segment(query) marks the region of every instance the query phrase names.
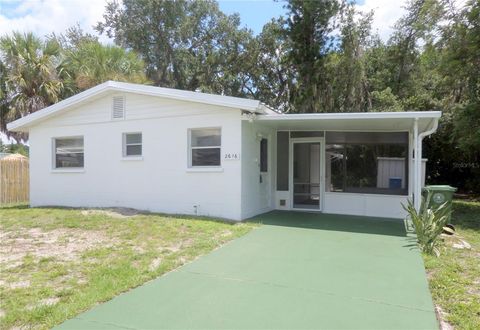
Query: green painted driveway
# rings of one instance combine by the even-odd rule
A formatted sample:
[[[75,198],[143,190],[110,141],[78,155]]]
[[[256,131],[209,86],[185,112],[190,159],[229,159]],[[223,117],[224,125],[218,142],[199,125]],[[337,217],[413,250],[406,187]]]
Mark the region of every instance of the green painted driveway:
[[[438,329],[421,257],[412,238],[407,236],[403,222],[385,219],[289,212],[272,212],[252,219],[265,224],[250,233],[195,261],[76,317],[60,325],[60,329],[140,329],[179,328],[212,329],[216,328],[255,329],[287,329],[310,328],[339,329]]]

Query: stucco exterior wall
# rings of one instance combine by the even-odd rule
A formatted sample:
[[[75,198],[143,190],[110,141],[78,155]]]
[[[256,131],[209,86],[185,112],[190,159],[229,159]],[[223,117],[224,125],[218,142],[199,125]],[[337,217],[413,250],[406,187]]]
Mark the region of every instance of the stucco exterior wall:
[[[223,160],[225,153],[241,153],[241,110],[127,93],[126,98],[126,118],[121,120],[111,120],[112,95],[107,95],[37,125],[30,130],[31,192],[31,206],[50,205],[84,207],[103,207],[120,206],[152,211],[179,214],[194,214],[240,220],[242,216],[241,203],[241,160]],[[204,127],[222,127],[222,167],[214,170],[197,170],[188,168],[188,129]],[[84,135],[84,170],[73,172],[53,169],[53,138]],[[142,132],[143,144],[143,157],[139,160],[126,160],[122,154],[122,133]]]
[[[242,193],[241,197],[242,209],[242,218],[245,219],[274,209],[273,203],[274,189],[274,181],[275,167],[274,154],[276,139],[275,131],[254,122],[243,120],[242,123],[242,170],[241,174],[242,180]],[[268,140],[268,168],[267,172],[260,172],[260,141],[263,137]]]

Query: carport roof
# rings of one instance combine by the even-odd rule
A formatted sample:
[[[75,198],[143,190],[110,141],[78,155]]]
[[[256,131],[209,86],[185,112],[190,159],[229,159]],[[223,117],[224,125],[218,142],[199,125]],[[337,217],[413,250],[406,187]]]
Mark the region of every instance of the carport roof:
[[[432,128],[434,124],[441,116],[441,111],[409,111],[407,112],[377,112],[355,113],[326,113],[304,114],[275,114],[257,115],[255,120],[264,125],[281,130],[325,130],[354,131],[409,131],[413,126],[415,119],[418,119],[418,124],[419,132],[423,132]]]

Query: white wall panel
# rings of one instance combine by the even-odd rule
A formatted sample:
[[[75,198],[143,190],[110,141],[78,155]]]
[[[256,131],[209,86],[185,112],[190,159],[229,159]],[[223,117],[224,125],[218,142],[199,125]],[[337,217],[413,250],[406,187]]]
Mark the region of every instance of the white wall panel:
[[[397,218],[405,218],[406,213],[401,204],[407,204],[407,196],[378,195],[370,194],[338,193],[328,192],[325,195],[325,206],[324,213],[345,214],[376,217]]]
[[[242,123],[242,174],[242,218],[248,218],[258,214],[266,212],[273,209],[274,188],[274,178],[275,170],[273,154],[274,140],[276,138],[275,131],[244,120]],[[260,172],[260,140],[263,138],[268,139],[268,170],[265,174]]]
[[[155,97],[126,94],[126,120],[111,120],[111,94],[59,116],[45,121],[32,129],[30,133],[31,153],[31,206],[50,205],[85,207],[100,207],[119,206],[159,212],[182,214],[194,214],[197,205],[198,214],[240,220],[241,216],[241,161],[222,161],[222,169],[212,172],[194,172],[188,170],[188,128],[222,127],[222,159],[225,152],[241,152],[241,111],[181,101],[166,100]],[[52,170],[52,137],[84,135],[85,165],[83,172],[73,173]],[[125,160],[122,156],[122,135],[126,132],[143,132],[143,158],[139,160]]]

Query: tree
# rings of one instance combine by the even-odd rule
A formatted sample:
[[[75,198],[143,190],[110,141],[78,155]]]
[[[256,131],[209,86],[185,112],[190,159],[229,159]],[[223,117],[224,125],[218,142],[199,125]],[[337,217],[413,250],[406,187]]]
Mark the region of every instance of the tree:
[[[368,111],[372,106],[372,101],[369,93],[367,76],[365,51],[368,46],[368,40],[370,36],[372,13],[364,14],[358,13],[353,4],[346,4],[340,12],[340,37],[339,48],[334,54],[330,54],[327,58],[332,62],[330,66],[333,68],[331,75],[332,84],[328,84],[334,88],[331,93],[333,96],[333,107],[328,111],[341,112],[361,112]]]
[[[14,154],[17,153],[28,157],[29,153],[29,147],[26,145],[20,143],[16,143],[4,144],[0,139],[0,153],[10,153]]]
[[[286,5],[288,18],[286,29],[286,34],[291,44],[289,59],[295,70],[296,90],[295,88],[292,107],[295,112],[325,112],[332,107],[332,98],[329,93],[326,63],[327,55],[334,45],[334,39],[331,33],[335,26],[332,22],[340,9],[340,5],[336,0],[314,1],[291,0]]]
[[[116,46],[107,46],[100,44],[93,35],[85,34],[78,26],[68,29],[65,34],[57,35],[53,34],[44,41],[31,33],[24,34],[16,33],[0,38],[0,116],[1,122],[0,129],[17,140],[26,138],[26,134],[7,132],[6,127],[7,123],[48,106],[74,94],[108,80],[126,81],[137,83],[148,83],[145,75],[143,62],[135,53]]]
[[[9,107],[7,96],[7,75],[6,68],[0,58],[0,129],[1,133],[6,131],[6,126],[8,117]]]
[[[254,52],[252,62],[256,63],[250,67],[250,73],[252,77],[254,89],[254,98],[258,99],[276,109],[287,112],[290,110],[290,102],[292,95],[294,72],[292,64],[288,60],[288,54],[290,51],[290,44],[284,29],[285,22],[283,18],[273,19],[264,26],[261,33],[256,37],[254,42],[255,48],[250,50]]]
[[[418,43],[421,41],[427,44],[432,42],[437,24],[443,16],[443,6],[436,0],[410,0],[406,6],[407,13],[397,21],[394,32],[389,41],[389,49],[388,60],[395,64],[395,73],[392,89],[395,94],[402,98],[415,92],[415,88],[411,83],[411,78],[418,66],[419,52]]]
[[[60,44],[62,49],[67,50],[71,50],[77,48],[84,43],[92,43],[99,42],[98,36],[85,32],[78,23],[68,28],[67,28],[65,32],[60,34],[53,33],[46,37],[49,39],[54,39]]]
[[[480,191],[480,2],[471,0],[459,11],[452,6],[447,7],[446,18],[447,24],[442,25],[441,36],[435,45],[437,51],[441,56],[438,64],[438,71],[442,78],[438,88],[442,94],[442,104],[446,113],[442,119],[443,126],[449,128],[441,131],[429,145],[430,153],[433,157],[444,156],[448,159],[451,154],[458,155],[442,171],[438,170],[440,178],[447,175],[452,177],[456,180],[466,179],[462,186],[472,191]],[[440,138],[450,142],[441,150],[436,149],[441,143]]]
[[[61,49],[58,43],[53,40],[43,41],[31,33],[22,34],[16,31],[10,36],[0,37],[0,53],[4,74],[0,82],[2,86],[3,99],[2,106],[2,121],[1,130],[17,139],[24,137],[23,134],[6,131],[6,123],[34,112],[58,101],[63,88],[63,83],[58,74],[59,59]]]
[[[109,80],[123,81],[143,84],[148,82],[144,72],[144,66],[143,62],[135,53],[116,46],[103,45],[96,41],[83,41],[74,47],[65,50],[64,59],[62,66],[68,73],[68,75],[74,83],[74,89],[76,92],[84,90]]]
[[[252,39],[251,31],[239,28],[240,20],[238,15],[227,16],[220,11],[215,1],[201,1],[135,0],[126,0],[121,4],[114,2],[108,2],[103,22],[99,22],[96,28],[100,33],[104,33],[113,38],[117,45],[134,50],[140,54],[146,65],[146,75],[155,85],[190,90],[198,90],[236,96],[252,94],[248,90],[251,78],[246,74],[251,60],[246,51]]]

